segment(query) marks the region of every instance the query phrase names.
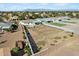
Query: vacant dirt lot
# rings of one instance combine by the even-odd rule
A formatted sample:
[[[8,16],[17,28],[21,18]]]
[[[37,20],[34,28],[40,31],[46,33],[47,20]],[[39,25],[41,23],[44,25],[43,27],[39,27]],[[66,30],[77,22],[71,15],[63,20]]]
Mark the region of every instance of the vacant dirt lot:
[[[33,28],[30,28],[28,29],[32,36],[35,42],[40,49],[41,46],[41,50],[43,50],[55,45],[56,45],[64,41],[71,40],[75,39],[77,36],[78,38],[78,36],[74,34],[73,38],[72,36],[71,38],[71,33],[60,30],[56,29],[57,28],[52,28],[47,26],[41,25],[39,25]]]

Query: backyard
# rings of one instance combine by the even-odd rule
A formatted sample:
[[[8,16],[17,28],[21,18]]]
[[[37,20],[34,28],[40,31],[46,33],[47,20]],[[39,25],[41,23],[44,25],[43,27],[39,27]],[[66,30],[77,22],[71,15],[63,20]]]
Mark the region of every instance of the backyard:
[[[72,40],[76,38],[77,37],[79,36],[75,34],[73,36],[72,33],[63,31],[64,30],[58,30],[60,29],[53,28],[43,25],[38,25],[33,28],[30,28],[28,29],[30,33],[38,47],[39,48],[41,49],[39,50],[43,50],[52,46],[54,46],[58,44],[63,42],[64,41],[68,40]]]
[[[66,25],[67,24],[63,24],[55,22],[49,22],[49,24],[61,27]]]
[[[62,21],[65,23],[69,23],[76,24],[78,22],[68,21]]]
[[[16,32],[5,32],[6,33],[0,34],[0,50],[1,48],[5,48],[5,50],[7,50],[7,48],[11,50],[13,48],[15,47],[15,43],[16,43],[16,41],[21,40],[24,41],[22,32],[23,32],[21,26],[18,27],[18,30]],[[6,51],[4,53],[7,53]],[[11,51],[8,51],[8,53]],[[3,53],[3,52],[2,53]],[[1,53],[0,54],[1,54]]]

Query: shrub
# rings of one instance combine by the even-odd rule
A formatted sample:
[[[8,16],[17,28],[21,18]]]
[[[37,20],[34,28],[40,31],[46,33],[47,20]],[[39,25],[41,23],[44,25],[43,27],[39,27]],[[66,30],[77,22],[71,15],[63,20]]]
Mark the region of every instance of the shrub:
[[[23,38],[26,39],[25,33],[23,31]]]
[[[11,54],[13,56],[18,56],[19,50],[19,48],[17,47],[13,48],[12,47]]]
[[[5,31],[10,32],[10,29],[4,29]]]
[[[68,36],[64,36],[62,37],[66,39],[67,37]]]
[[[58,21],[63,21],[61,19]]]
[[[52,21],[46,21],[49,23],[54,22]]]
[[[53,43],[50,44],[51,46],[55,46],[55,44]]]
[[[18,26],[19,25],[13,24],[11,27],[11,31],[17,30]]]
[[[71,19],[66,19],[69,20]]]
[[[19,49],[20,48],[16,47],[11,50],[14,51],[16,53],[18,53]]]
[[[38,50],[39,51],[43,48],[41,47],[39,47]]]
[[[28,54],[28,56],[31,55],[31,50],[28,44],[27,44],[24,49],[24,52]]]
[[[74,35],[73,31],[70,35],[70,37],[73,37]]]
[[[61,37],[56,37],[53,39],[61,39]]]

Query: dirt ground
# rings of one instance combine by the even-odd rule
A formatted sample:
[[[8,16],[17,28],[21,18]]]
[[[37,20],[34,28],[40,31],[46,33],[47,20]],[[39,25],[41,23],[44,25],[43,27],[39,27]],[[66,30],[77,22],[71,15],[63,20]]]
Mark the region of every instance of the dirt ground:
[[[17,32],[10,33],[12,32],[7,32],[3,34],[0,34],[0,48],[8,48],[11,49],[15,47],[15,45],[16,41],[21,40],[23,40],[22,27],[20,25]],[[7,49],[5,49],[5,50],[6,50]]]
[[[47,49],[44,51],[40,52],[34,55],[38,56],[36,55],[41,56],[79,56],[79,39],[77,38],[76,38],[72,40],[68,40],[61,43],[57,45],[53,46],[48,49]]]
[[[62,41],[72,40],[76,38],[77,37],[79,37],[75,34],[74,33],[74,37],[69,36],[72,34],[70,32],[66,32],[61,30],[55,29],[57,28],[52,28],[47,26],[41,25],[39,25],[34,28],[27,29],[30,31],[30,32],[35,42],[40,49],[41,46],[41,50],[40,51],[44,50],[51,47],[55,45],[59,45],[57,44],[64,42]],[[58,49],[58,48],[57,47],[57,49]]]
[[[75,31],[73,32],[79,35],[79,24],[75,24],[73,25],[67,25],[62,28],[66,28],[70,30]]]
[[[74,36],[73,37],[70,37],[70,33],[69,32],[65,32],[54,28],[50,28],[50,29],[52,29],[51,31],[50,30],[47,31],[47,28],[49,28],[49,27],[46,28],[46,26],[43,26],[41,31],[42,31],[41,34],[45,32],[45,35],[42,35],[48,37],[51,36],[52,37],[52,39],[50,39],[48,38],[48,41],[47,41],[47,39],[44,39],[44,40],[46,40],[47,42],[46,44],[48,44],[48,42],[50,43],[51,46],[48,45],[48,48],[45,48],[39,52],[35,54],[35,56],[79,56],[79,35],[76,34],[74,34]],[[59,43],[55,44],[55,45],[51,45],[52,42],[56,43],[55,41],[52,40],[58,40]],[[57,39],[57,38],[54,37],[61,37],[61,39],[60,38]],[[33,33],[34,34],[34,33],[39,33],[39,32],[35,32]],[[39,28],[38,31],[41,29]],[[38,40],[41,40],[41,39],[38,39]],[[74,29],[76,29],[75,27]],[[44,30],[43,32],[42,30]],[[35,36],[35,38],[37,37]],[[44,45],[43,47],[45,47]],[[37,31],[37,30],[34,30]],[[48,32],[50,32],[48,33]],[[36,40],[37,41],[37,39]],[[40,26],[39,26],[40,27]],[[71,28],[71,27],[70,28]],[[73,28],[73,27],[72,27]],[[78,28],[78,27],[77,27]],[[45,30],[44,29],[45,29]],[[32,30],[31,31],[32,31]],[[75,30],[76,31],[76,30]],[[77,32],[78,33],[78,32]],[[40,35],[40,34],[39,35]],[[50,34],[51,34],[51,35]],[[47,35],[47,36],[46,35]],[[43,39],[43,38],[42,38]]]

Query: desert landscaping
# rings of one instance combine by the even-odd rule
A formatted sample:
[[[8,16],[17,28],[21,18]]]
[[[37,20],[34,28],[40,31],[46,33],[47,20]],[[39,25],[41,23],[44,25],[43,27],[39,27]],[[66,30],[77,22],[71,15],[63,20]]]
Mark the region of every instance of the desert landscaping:
[[[60,30],[56,28],[52,28],[44,25],[38,25],[33,28],[30,28],[28,29],[35,42],[40,49],[40,51],[41,51],[50,47],[53,46],[57,45],[65,41],[70,40],[76,40],[74,39],[79,38],[78,35],[74,34],[72,37],[72,33],[63,31],[64,30]],[[52,49],[53,49],[53,48],[52,47]]]

